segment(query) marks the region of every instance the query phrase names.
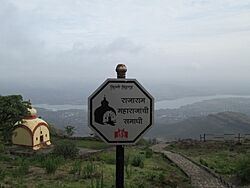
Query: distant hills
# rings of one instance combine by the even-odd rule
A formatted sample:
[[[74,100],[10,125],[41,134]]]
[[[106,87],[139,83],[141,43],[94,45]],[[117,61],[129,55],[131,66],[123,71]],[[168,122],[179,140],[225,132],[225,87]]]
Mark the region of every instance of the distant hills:
[[[7,80],[0,80],[0,95],[4,95],[21,94],[25,100],[30,100],[34,104],[49,104],[53,105],[71,104],[71,105],[75,104],[79,105],[83,104],[87,104],[87,99],[90,95],[105,79],[105,78],[92,81],[88,80],[88,79],[80,81],[51,81],[40,80],[39,82],[26,82],[11,81],[9,77]],[[154,82],[144,82],[138,79],[143,86],[148,90],[155,99],[157,101],[169,99],[176,99],[186,97],[198,96],[221,95],[227,94],[238,95],[250,95],[250,88],[244,85],[241,85],[232,89],[231,85],[228,87],[224,86],[216,87],[213,85],[208,87],[208,86],[203,84],[199,85],[194,85],[180,84],[169,82],[164,81],[156,83]]]
[[[222,113],[211,114],[206,116],[194,117],[189,118],[177,123],[169,124],[159,124],[151,130],[149,135],[156,135],[159,137],[171,139],[184,138],[199,138],[199,135],[204,133],[211,134],[222,135],[220,134],[243,133],[250,133],[250,117],[242,113],[234,112],[220,112]]]
[[[183,138],[199,138],[199,135],[204,133],[213,134],[250,133],[250,98],[227,98],[225,99],[215,99],[198,102],[175,109],[163,109],[155,111],[155,126],[152,127],[146,136],[151,137],[174,139]],[[78,110],[74,109],[70,110],[66,110],[52,111],[40,108],[37,108],[38,111],[38,115],[45,119],[49,123],[60,129],[64,129],[65,126],[70,125],[76,127],[76,136],[87,136],[91,131],[88,127],[87,114],[87,110]]]
[[[67,125],[73,126],[76,128],[75,132],[75,136],[87,136],[91,132],[87,124],[87,112],[83,110],[71,109],[73,110],[68,110],[52,111],[40,108],[36,108],[38,112],[39,117],[40,116],[50,124],[51,124],[56,128],[63,130]]]

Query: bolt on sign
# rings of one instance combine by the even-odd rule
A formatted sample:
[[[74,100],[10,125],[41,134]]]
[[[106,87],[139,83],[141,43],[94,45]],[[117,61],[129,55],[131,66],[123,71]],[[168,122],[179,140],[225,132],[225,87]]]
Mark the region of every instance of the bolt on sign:
[[[153,124],[154,110],[154,99],[139,82],[135,79],[108,79],[88,98],[89,116],[89,127],[107,143],[115,145],[120,145],[135,144],[146,132]]]

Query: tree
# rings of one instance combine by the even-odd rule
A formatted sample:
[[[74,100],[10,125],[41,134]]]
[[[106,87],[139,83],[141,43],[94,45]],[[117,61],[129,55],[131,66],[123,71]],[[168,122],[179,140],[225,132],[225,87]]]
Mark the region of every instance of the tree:
[[[73,135],[75,131],[75,127],[73,126],[68,125],[68,126],[65,127],[65,131],[67,136],[69,137],[73,136]]]
[[[23,99],[21,95],[11,95],[7,96],[0,96],[0,137],[2,133],[2,138],[4,143],[10,143],[13,129],[16,122],[21,121],[25,116],[29,115],[28,107],[29,108],[31,108],[30,103],[26,101],[23,101]]]

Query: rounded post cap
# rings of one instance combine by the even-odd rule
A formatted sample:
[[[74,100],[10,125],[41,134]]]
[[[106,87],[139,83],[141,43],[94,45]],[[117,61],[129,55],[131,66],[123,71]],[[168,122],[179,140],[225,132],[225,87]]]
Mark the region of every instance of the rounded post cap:
[[[118,64],[116,68],[117,76],[117,78],[125,78],[126,76],[127,68],[125,64]]]

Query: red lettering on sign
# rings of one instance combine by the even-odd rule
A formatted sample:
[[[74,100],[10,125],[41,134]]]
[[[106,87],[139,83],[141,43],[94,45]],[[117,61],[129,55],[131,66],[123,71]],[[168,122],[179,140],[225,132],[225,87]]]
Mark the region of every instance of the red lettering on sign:
[[[118,130],[114,132],[114,137],[117,138],[128,138],[128,131],[126,131],[123,129],[118,129]]]

